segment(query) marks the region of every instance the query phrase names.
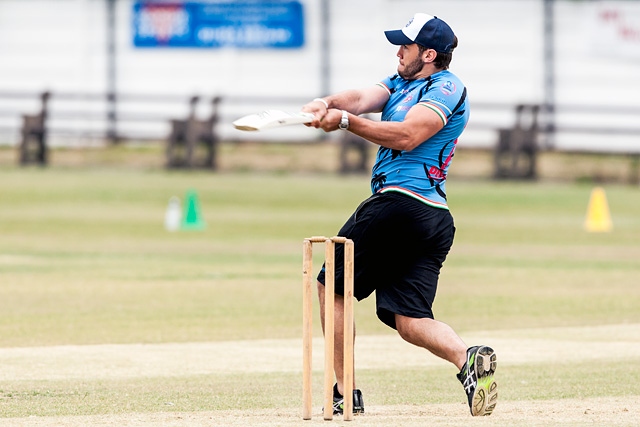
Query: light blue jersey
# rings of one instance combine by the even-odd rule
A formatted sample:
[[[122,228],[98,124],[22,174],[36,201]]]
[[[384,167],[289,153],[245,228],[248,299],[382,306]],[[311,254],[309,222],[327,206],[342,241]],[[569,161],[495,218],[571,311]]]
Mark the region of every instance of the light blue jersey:
[[[435,207],[448,209],[446,198],[445,183],[449,166],[455,151],[457,141],[468,121],[469,113],[466,89],[462,82],[452,73],[447,70],[443,70],[425,78],[414,80],[406,80],[396,74],[385,79],[379,84],[389,92],[390,97],[382,112],[382,121],[403,121],[408,111],[417,104],[422,108],[431,108],[442,119],[444,126],[439,132],[409,152],[380,147],[372,171],[371,189],[373,193],[391,191],[402,192]]]

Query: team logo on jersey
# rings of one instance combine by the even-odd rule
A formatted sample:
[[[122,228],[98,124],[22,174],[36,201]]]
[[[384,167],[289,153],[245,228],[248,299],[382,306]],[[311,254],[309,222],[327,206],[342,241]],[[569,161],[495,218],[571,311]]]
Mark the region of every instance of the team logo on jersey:
[[[413,99],[413,94],[412,96],[411,94],[404,98],[405,99],[401,102],[406,103],[411,102]]]
[[[441,85],[440,89],[443,94],[447,95],[451,95],[455,93],[456,91],[456,87],[454,83],[450,81],[446,81]]]

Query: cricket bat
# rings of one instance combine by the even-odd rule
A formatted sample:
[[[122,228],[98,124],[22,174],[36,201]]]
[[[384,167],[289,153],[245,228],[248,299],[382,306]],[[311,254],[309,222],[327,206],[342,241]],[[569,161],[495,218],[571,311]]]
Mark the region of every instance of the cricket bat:
[[[233,122],[233,125],[236,129],[244,131],[257,131],[292,125],[309,123],[313,121],[314,115],[310,113],[299,112],[293,113],[287,112],[280,110],[266,110],[262,112],[245,116],[240,118]]]

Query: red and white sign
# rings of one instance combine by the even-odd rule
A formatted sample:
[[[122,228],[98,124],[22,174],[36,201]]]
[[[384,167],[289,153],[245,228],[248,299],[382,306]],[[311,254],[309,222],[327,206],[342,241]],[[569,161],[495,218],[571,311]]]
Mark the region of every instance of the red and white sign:
[[[606,55],[607,53],[613,56],[620,57],[640,59],[640,3],[628,1],[602,1],[592,4],[587,27],[589,45],[593,53]]]

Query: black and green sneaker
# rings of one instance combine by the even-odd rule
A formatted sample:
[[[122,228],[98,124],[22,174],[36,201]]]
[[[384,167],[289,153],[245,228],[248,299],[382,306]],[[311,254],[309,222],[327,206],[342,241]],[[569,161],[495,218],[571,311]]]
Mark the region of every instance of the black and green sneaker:
[[[457,377],[462,384],[467,395],[470,409],[472,416],[481,416],[490,415],[493,411],[496,405],[498,396],[497,389],[497,384],[494,379],[494,375],[497,365],[497,359],[493,349],[487,346],[476,346],[468,349],[466,362]]]
[[[333,415],[342,415],[344,407],[344,397],[339,393],[337,388],[337,384],[334,384],[333,391]],[[358,389],[353,389],[353,414],[359,414],[364,413],[364,406],[362,392]]]

